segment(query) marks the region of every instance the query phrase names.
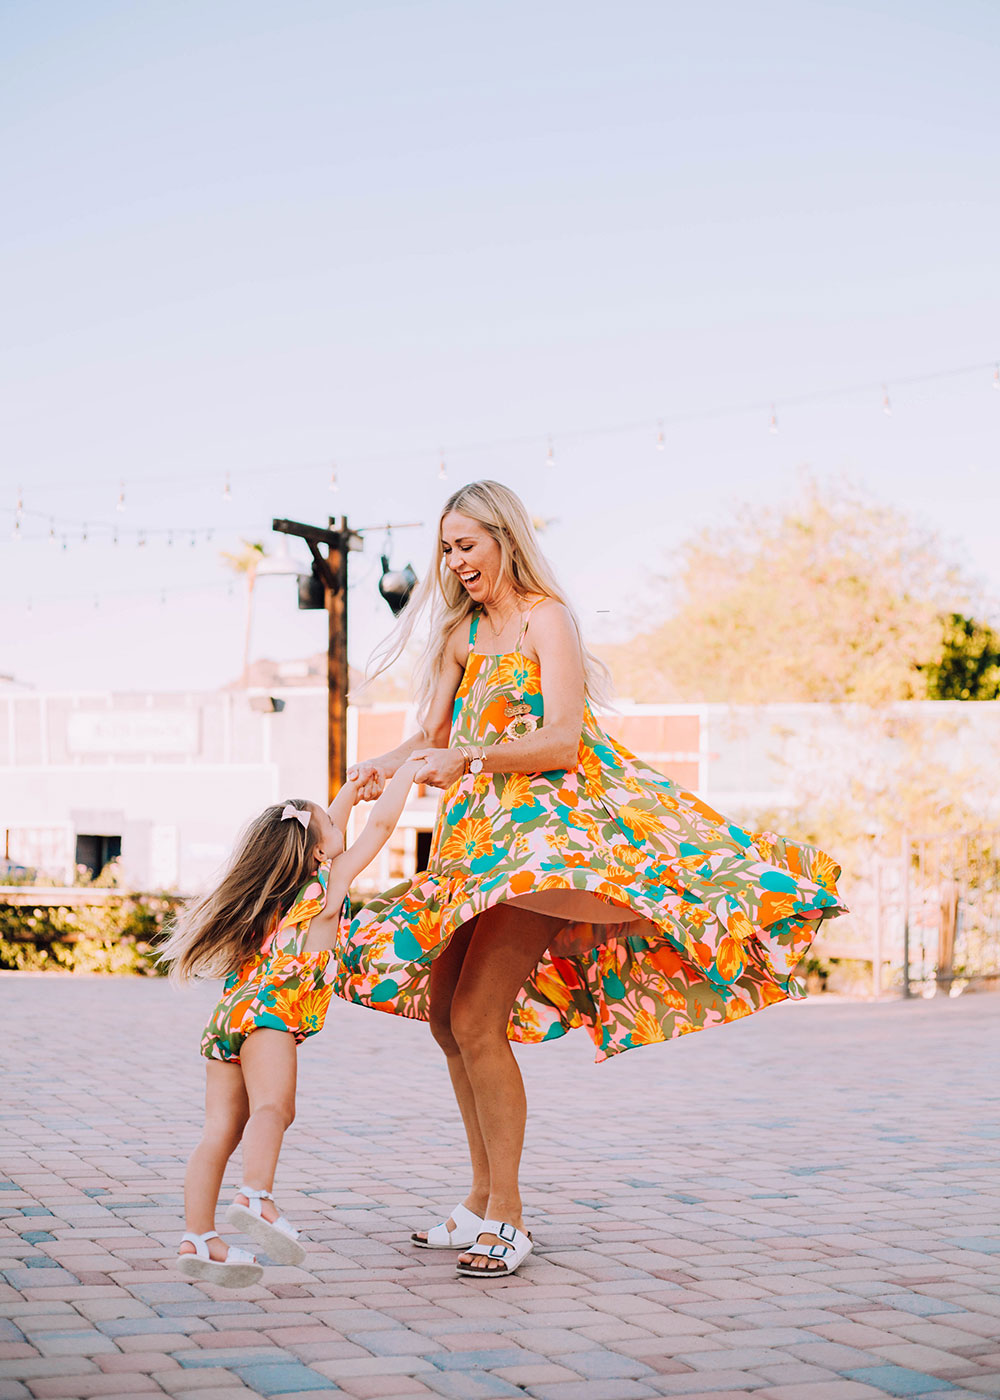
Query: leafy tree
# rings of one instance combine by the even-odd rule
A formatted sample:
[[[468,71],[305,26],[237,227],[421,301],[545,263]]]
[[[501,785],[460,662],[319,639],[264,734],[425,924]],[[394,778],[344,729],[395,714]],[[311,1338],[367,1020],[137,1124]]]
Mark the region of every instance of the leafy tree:
[[[988,631],[974,623],[967,645],[951,625],[943,646],[942,618],[964,617],[972,589],[943,555],[939,541],[898,510],[841,486],[822,486],[810,480],[800,498],[782,508],[743,511],[731,525],[701,532],[684,545],[672,584],[675,607],[664,624],[626,647],[605,650],[622,693],[645,700],[677,699],[739,703],[787,701],[851,701],[874,704],[941,693],[969,665],[974,676],[990,676]]]
[[[1000,699],[1000,637],[991,627],[954,611],[944,621],[940,658],[924,666],[928,698],[942,700],[987,700]]]

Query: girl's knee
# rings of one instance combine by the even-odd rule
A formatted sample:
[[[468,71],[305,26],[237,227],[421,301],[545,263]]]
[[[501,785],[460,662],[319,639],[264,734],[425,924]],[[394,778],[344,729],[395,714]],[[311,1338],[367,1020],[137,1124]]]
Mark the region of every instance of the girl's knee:
[[[473,1004],[467,1004],[457,997],[452,1006],[450,1022],[451,1032],[461,1054],[465,1056],[472,1056],[506,1041],[506,1025],[501,1025],[489,1009]]]
[[[283,1132],[287,1130],[295,1120],[295,1106],[293,1101],[276,1099],[265,1101],[254,1106],[252,1116],[257,1117],[262,1115],[273,1119]]]

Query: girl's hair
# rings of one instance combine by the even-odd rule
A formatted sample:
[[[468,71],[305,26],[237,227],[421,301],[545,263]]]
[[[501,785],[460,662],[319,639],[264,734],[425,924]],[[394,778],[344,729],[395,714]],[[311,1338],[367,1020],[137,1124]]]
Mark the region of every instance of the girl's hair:
[[[291,799],[289,804],[310,815],[309,830],[298,818],[280,818],[286,803],[271,804],[244,828],[218,886],[187,909],[175,922],[159,952],[158,960],[170,964],[170,977],[175,980],[228,975],[258,952],[276,916],[289,907],[299,886],[312,873],[315,844],[313,804],[303,799]]]
[[[441,521],[453,510],[478,522],[500,547],[502,568],[520,594],[550,598],[566,606],[576,630],[583,658],[586,697],[595,704],[608,704],[611,686],[608,668],[584,647],[579,621],[540,548],[532,521],[521,499],[507,486],[489,479],[466,484],[450,496],[442,507],[431,564],[404,610],[396,628],[374,654],[371,679],[385,671],[404,652],[422,618],[426,617],[429,637],[416,671],[417,708],[421,718],[425,713],[440,674],[450,635],[478,606],[447,565],[442,546]]]

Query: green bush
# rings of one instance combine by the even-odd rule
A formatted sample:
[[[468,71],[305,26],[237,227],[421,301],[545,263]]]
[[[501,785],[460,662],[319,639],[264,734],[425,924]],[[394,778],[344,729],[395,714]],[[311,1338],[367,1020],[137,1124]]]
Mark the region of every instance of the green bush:
[[[155,949],[162,936],[164,921],[176,911],[181,900],[171,895],[147,896],[122,894],[103,904],[78,907],[0,905],[0,969],[26,971],[56,970],[114,974],[161,975],[163,970],[155,963]]]

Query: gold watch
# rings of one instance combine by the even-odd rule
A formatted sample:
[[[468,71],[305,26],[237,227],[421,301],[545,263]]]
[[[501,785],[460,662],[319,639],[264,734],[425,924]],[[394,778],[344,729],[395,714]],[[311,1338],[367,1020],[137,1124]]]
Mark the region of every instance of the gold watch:
[[[468,772],[473,775],[478,775],[484,771],[485,750],[480,748],[478,755],[468,761]]]

